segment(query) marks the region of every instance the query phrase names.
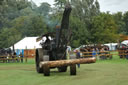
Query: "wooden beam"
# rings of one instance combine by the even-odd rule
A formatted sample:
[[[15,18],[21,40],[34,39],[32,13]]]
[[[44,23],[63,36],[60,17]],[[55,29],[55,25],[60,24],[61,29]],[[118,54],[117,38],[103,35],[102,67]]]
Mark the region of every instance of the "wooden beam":
[[[46,61],[40,62],[40,66],[42,69],[43,66],[54,67],[68,66],[75,64],[81,64],[94,63],[96,62],[96,58],[80,58],[82,59],[78,59],[64,60],[50,61]]]

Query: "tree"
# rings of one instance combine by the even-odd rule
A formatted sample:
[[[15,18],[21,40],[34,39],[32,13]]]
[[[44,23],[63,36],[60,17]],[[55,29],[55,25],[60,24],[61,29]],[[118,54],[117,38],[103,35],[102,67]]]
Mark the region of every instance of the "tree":
[[[51,9],[50,4],[49,4],[45,2],[44,3],[40,3],[42,4],[38,7],[38,12],[44,16],[48,15]]]
[[[96,1],[92,0],[72,0],[71,2],[73,9],[73,15],[79,18],[80,18],[80,21],[81,19],[84,23],[88,23],[91,22],[91,18],[94,16],[97,16],[100,12],[100,8],[99,4],[97,0]]]
[[[88,35],[89,37],[88,30],[87,31],[86,26],[79,18],[71,16],[70,19],[70,26],[72,33],[72,41],[71,39],[72,43],[71,41],[71,46],[76,47],[80,46],[78,45],[88,44],[89,40],[88,42]]]
[[[0,4],[1,6],[4,0],[0,0]]]
[[[13,20],[11,24],[12,26],[13,27],[17,29],[21,32],[23,37],[28,36],[38,36],[42,34],[42,33],[46,33],[47,32],[46,25],[46,24],[43,19],[44,19],[42,16],[38,15],[33,15],[29,16],[22,16],[17,18]]]
[[[58,8],[63,8],[67,1],[68,0],[54,0],[55,2],[55,6],[60,7]]]
[[[71,0],[72,8],[73,9],[72,14],[73,17],[79,19],[76,21],[80,21],[74,24],[79,30],[75,31],[77,32],[72,36],[76,37],[75,36],[78,38],[74,38],[74,39],[76,43],[76,39],[79,39],[79,45],[88,44],[90,44],[92,42],[91,39],[92,35],[91,37],[91,29],[93,29],[92,26],[92,24],[91,24],[93,20],[92,21],[93,17],[94,17],[99,15],[100,13],[100,6],[97,0],[96,1],[94,0]],[[71,21],[74,22],[74,21],[75,20]],[[72,29],[75,30],[75,28]],[[77,33],[78,31],[78,35]],[[79,34],[79,38],[78,36]],[[79,26],[76,26],[77,25]]]
[[[30,4],[27,0],[4,0],[0,6],[0,28],[6,27],[4,28],[8,27],[7,28],[10,26],[8,25],[10,21],[20,16],[19,11],[31,5]]]
[[[20,16],[29,16],[34,15],[38,15],[40,14],[35,11],[31,9],[33,8],[29,7],[28,7],[23,9],[20,11]]]
[[[92,42],[96,44],[106,43],[115,42],[118,40],[117,27],[117,26],[112,15],[110,14],[101,13],[100,15],[93,18],[92,27],[94,29],[91,29]]]
[[[73,8],[72,13],[70,17],[71,17],[70,23],[71,21],[70,26],[71,27],[73,34],[72,41],[72,45],[76,47],[77,46],[84,44],[89,44],[91,42],[90,37],[91,37],[90,34],[91,36],[90,32],[91,34],[90,30],[92,27],[91,28],[92,18],[95,16],[99,15],[100,11],[100,9],[99,11],[100,7],[99,4],[97,0],[96,1],[94,0],[55,0],[56,2],[56,8],[59,7],[60,7],[59,10],[63,10],[65,4],[70,1],[71,6],[72,4],[72,10]],[[58,17],[55,19],[58,19],[59,22],[61,18],[57,18],[63,16],[62,15],[62,12],[64,11],[56,11],[55,14]],[[58,10],[57,8],[56,10]],[[60,9],[61,8],[63,9]]]
[[[113,15],[114,19],[116,24],[117,24],[118,31],[116,31],[120,34],[126,34],[125,26],[125,22],[123,20],[123,13],[122,12],[118,12],[114,14]]]
[[[46,3],[42,3],[42,4],[39,8],[41,9],[39,14],[39,12],[37,12],[38,7],[37,9],[37,7],[32,1],[30,2],[27,0],[2,0],[4,1],[0,1],[0,45],[1,43],[0,47],[3,48],[5,48],[10,46],[17,42],[20,39],[26,36],[40,36],[42,34],[47,32],[46,22],[44,16],[48,15],[50,11],[50,5]],[[41,13],[43,14],[40,14]]]
[[[7,48],[13,45],[13,44],[21,39],[21,34],[17,29],[13,28],[5,28],[1,30],[0,33],[0,48]]]
[[[125,14],[124,12],[123,20],[125,24],[125,29],[127,36],[128,34],[128,12],[126,12]]]

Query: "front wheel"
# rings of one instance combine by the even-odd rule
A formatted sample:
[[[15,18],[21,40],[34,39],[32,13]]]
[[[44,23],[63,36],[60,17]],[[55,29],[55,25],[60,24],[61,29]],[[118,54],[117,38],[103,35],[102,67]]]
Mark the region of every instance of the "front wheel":
[[[74,64],[70,66],[70,75],[76,75],[76,64]]]
[[[50,76],[50,68],[46,65],[44,66],[43,67],[44,71],[43,69],[44,72],[44,76]]]

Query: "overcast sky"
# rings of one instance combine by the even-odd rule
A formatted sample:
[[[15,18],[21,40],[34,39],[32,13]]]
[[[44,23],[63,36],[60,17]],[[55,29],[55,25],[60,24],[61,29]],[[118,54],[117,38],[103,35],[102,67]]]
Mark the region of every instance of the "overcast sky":
[[[104,12],[108,11],[112,12],[111,13],[119,11],[126,12],[124,11],[128,11],[128,0],[99,0],[100,6],[100,10],[102,11],[106,11]]]
[[[122,11],[123,12],[128,11],[128,7],[127,3],[128,5],[128,0],[98,0],[100,4],[100,9],[102,12],[111,11],[109,12],[114,13],[118,11]],[[52,5],[54,4],[54,0],[31,0],[33,1],[38,5],[42,2],[47,2]]]

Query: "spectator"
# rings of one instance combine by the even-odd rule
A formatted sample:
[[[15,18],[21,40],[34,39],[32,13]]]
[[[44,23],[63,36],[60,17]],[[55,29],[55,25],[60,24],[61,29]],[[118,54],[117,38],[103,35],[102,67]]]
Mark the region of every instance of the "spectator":
[[[95,57],[96,59],[96,52],[94,48],[92,50],[92,57]]]
[[[23,62],[23,56],[21,52],[20,55],[19,54],[22,64]]]
[[[80,57],[80,51],[78,49],[76,52],[76,58],[79,59]],[[80,64],[76,64],[78,65],[78,68],[80,68]]]
[[[8,52],[7,57],[8,63],[10,63],[10,54]]]
[[[16,52],[14,52],[12,56],[13,63],[14,62],[16,62]]]
[[[87,58],[89,57],[89,52],[87,48],[85,48],[84,51],[86,53],[83,53],[84,57]]]
[[[96,50],[97,55],[99,55],[99,49],[97,47]]]
[[[126,59],[128,59],[128,49],[126,49]]]
[[[105,51],[103,47],[100,51],[100,59],[104,60],[105,58]]]
[[[99,49],[97,48],[96,47],[97,59],[99,59]]]
[[[69,59],[70,54],[71,50],[71,47],[69,46],[68,45],[66,51],[67,55],[67,59]]]

